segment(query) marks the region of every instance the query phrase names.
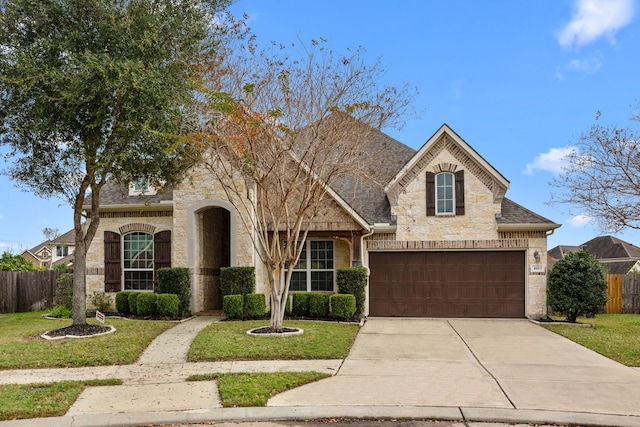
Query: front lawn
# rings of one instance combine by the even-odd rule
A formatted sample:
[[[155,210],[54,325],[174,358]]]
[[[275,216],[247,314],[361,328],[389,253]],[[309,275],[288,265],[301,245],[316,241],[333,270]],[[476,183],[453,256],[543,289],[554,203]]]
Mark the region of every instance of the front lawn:
[[[108,318],[104,324],[113,326],[117,329],[115,333],[87,338],[77,339],[69,338],[51,341],[40,338],[41,333],[71,325],[72,320],[53,320],[41,318],[42,312],[0,314],[0,369],[15,369],[120,365],[134,363],[149,344],[156,336],[175,325],[170,322],[129,320]],[[88,323],[95,324],[99,322],[90,319]]]
[[[329,359],[341,359],[346,357],[359,330],[359,325],[333,322],[307,321],[293,321],[285,322],[285,327],[304,328],[304,333],[298,336],[284,337],[272,337],[250,336],[245,333],[251,329],[267,325],[269,321],[260,320],[256,321],[235,321],[219,322],[212,324],[199,334],[192,344],[189,355],[189,362],[206,361],[263,360]]]
[[[577,343],[625,365],[635,367],[640,367],[640,314],[601,314],[593,318],[577,318],[579,323],[590,323],[594,327],[579,327],[568,325],[544,325],[544,327]]]
[[[122,380],[107,380],[65,381],[55,383],[16,385],[18,384],[0,385],[0,420],[6,420],[49,417],[60,416],[64,415],[80,394],[88,386],[113,385],[120,385]]]
[[[266,406],[268,399],[276,394],[331,376],[327,374],[315,372],[282,372],[280,373],[244,373],[222,374],[205,374],[192,376],[187,380],[196,381],[217,380],[221,401],[223,407],[251,407]]]

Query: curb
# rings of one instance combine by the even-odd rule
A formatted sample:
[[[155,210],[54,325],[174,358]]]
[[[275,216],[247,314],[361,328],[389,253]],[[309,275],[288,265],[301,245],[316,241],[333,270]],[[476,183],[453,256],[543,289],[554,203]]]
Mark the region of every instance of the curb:
[[[296,421],[319,419],[361,419],[428,420],[477,422],[572,425],[607,427],[640,427],[640,417],[633,416],[536,410],[444,407],[380,407],[358,406],[332,406],[328,407],[264,407],[207,409],[177,412],[126,413],[81,415],[7,421],[0,421],[0,427],[42,427],[54,425],[61,427],[97,427],[154,425],[188,423],[219,422]]]

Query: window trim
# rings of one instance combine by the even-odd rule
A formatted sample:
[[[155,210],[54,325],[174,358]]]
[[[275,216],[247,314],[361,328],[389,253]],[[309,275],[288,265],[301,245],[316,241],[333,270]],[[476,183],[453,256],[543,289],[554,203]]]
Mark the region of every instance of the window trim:
[[[306,267],[303,269],[298,269],[294,268],[293,272],[305,272],[306,280],[306,290],[297,290],[289,289],[289,292],[303,292],[326,293],[336,293],[336,277],[335,242],[331,239],[306,239],[305,244],[305,249],[302,253],[306,253]],[[312,242],[331,242],[331,247],[332,255],[331,260],[333,268],[329,269],[324,269],[312,268],[312,264],[311,253],[312,253],[311,246]],[[332,272],[332,290],[312,290],[311,285],[312,287],[311,280],[312,272]],[[282,276],[284,281],[286,273],[286,268]]]
[[[435,190],[435,216],[456,216],[456,184],[456,178],[454,173],[448,172],[440,172],[435,175],[434,192]],[[438,198],[438,188],[447,188],[450,186],[451,190],[451,198]],[[446,175],[450,176],[451,181],[450,185],[447,185],[439,186],[438,182],[438,178]],[[451,206],[451,210],[443,212],[439,211],[441,201],[446,202],[450,200]]]
[[[122,234],[121,245],[121,284],[123,291],[148,292],[154,292],[155,287],[154,283],[155,277],[155,234],[143,231],[132,231],[123,235]],[[143,268],[133,268],[125,266],[125,259],[127,255],[127,251],[125,250],[126,238],[134,234],[143,234],[150,237],[151,251],[151,267]],[[150,289],[130,289],[126,288],[127,284],[126,279],[126,272],[151,272]]]

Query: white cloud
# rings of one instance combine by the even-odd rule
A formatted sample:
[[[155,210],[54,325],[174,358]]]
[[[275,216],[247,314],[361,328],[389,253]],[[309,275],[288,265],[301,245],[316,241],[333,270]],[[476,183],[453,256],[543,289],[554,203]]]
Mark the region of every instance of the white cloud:
[[[575,147],[568,146],[570,147],[558,148],[551,148],[548,152],[540,154],[534,158],[533,162],[527,164],[522,173],[528,175],[534,175],[535,170],[539,170],[551,172],[555,174],[560,174],[567,163],[566,157],[570,154],[575,151]]]
[[[562,67],[559,67],[556,71],[555,77],[559,80],[563,80],[565,72],[581,72],[590,74],[595,72],[603,66],[602,59],[601,61],[602,56],[598,51],[596,54],[588,58],[576,59],[572,59],[566,64]]]
[[[593,221],[594,219],[593,217],[588,215],[581,214],[572,217],[567,220],[567,224],[575,228],[581,228],[587,225]]]
[[[579,47],[594,42],[603,37],[607,38],[611,44],[615,44],[615,35],[617,31],[631,22],[634,14],[634,4],[633,0],[576,0],[574,8],[575,9],[571,20],[559,33],[557,37],[560,46],[566,49],[574,47]]]

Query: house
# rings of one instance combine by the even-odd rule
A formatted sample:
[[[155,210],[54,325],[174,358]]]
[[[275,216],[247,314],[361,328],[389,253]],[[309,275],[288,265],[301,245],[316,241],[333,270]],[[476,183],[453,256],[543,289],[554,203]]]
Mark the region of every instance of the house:
[[[21,256],[32,263],[37,267],[45,267],[50,269],[59,264],[65,264],[69,265],[73,264],[73,254],[75,246],[74,230],[71,230],[53,239],[48,240],[39,244],[32,248],[23,252]]]
[[[336,292],[335,269],[362,264],[370,270],[366,313],[370,316],[539,318],[546,315],[546,267],[539,256],[546,253],[547,234],[560,226],[506,198],[509,182],[445,123],[418,152],[372,128],[365,135],[377,173],[377,179],[364,182],[351,177],[343,179],[330,186],[331,199],[310,232],[302,263],[291,286],[291,291]],[[261,263],[242,219],[247,213],[237,209],[204,168],[195,166],[182,184],[157,191],[133,184],[127,188],[108,183],[101,189],[100,226],[87,256],[87,292],[131,290],[153,291],[154,273],[160,266],[189,267],[192,273],[192,312],[221,308],[219,277],[221,266],[252,265],[256,266],[257,292],[268,293],[265,268]]]
[[[548,253],[551,264],[549,268],[569,252],[575,252],[579,250],[584,250],[590,253],[604,265],[608,274],[627,274],[640,273],[640,248],[629,243],[612,236],[599,236],[579,246],[558,246],[552,249]]]

